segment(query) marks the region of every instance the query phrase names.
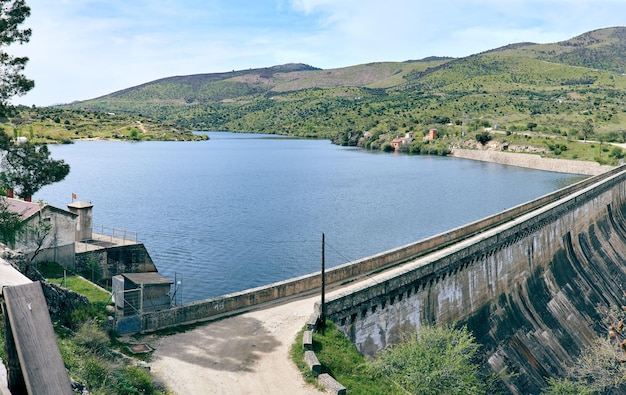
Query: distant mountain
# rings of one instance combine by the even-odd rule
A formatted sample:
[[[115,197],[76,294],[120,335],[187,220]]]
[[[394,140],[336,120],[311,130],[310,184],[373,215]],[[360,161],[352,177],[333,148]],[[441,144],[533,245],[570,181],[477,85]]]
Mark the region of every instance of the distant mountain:
[[[266,68],[163,78],[94,99],[66,105],[66,109],[86,109],[142,115],[173,122],[181,127],[205,130],[224,130],[273,133],[334,138],[341,134],[398,135],[411,130],[422,130],[434,125],[455,134],[470,121],[518,130],[530,123],[537,124],[537,130],[566,134],[577,133],[587,119],[593,120],[596,131],[617,134],[626,129],[626,76],[626,27],[614,27],[587,32],[569,40],[551,44],[517,43],[461,58],[435,57],[403,62],[379,62],[325,70],[302,64],[288,64]]]

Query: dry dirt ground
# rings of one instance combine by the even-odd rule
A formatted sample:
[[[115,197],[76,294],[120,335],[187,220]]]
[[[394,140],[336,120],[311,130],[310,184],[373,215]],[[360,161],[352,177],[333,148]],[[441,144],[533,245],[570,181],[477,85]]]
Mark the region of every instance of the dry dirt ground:
[[[152,337],[144,339],[149,345],[155,348],[151,370],[158,377],[176,394],[266,394],[283,395],[300,394],[306,395],[323,393],[312,386],[305,383],[301,374],[290,359],[289,350],[298,332],[305,324],[308,318],[312,314],[315,297],[306,298],[209,323],[183,333],[162,337]]]

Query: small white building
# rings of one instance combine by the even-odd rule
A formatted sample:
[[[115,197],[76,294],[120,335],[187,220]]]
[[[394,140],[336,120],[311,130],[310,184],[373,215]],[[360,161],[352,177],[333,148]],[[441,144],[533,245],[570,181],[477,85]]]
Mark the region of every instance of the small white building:
[[[6,201],[8,210],[18,214],[24,223],[22,230],[17,236],[11,248],[22,251],[29,259],[34,257],[33,262],[52,261],[65,265],[73,264],[75,255],[76,228],[78,215],[68,211],[43,203],[26,201],[7,197]]]

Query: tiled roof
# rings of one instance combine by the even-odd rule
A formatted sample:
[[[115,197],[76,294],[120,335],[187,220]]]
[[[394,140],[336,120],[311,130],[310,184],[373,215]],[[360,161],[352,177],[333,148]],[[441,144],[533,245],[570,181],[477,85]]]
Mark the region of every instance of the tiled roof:
[[[18,199],[5,197],[4,199],[7,203],[7,207],[9,211],[19,214],[21,219],[25,220],[31,217],[43,209],[46,205],[41,205],[38,203],[29,202]]]

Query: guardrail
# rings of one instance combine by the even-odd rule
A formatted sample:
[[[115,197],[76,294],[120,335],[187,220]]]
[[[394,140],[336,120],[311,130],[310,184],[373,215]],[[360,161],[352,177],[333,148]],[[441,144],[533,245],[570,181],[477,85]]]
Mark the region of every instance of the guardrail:
[[[123,229],[101,225],[94,225],[92,229],[94,233],[101,234],[99,235],[107,236],[111,238],[120,239],[126,241],[138,242],[138,232],[130,231]]]

